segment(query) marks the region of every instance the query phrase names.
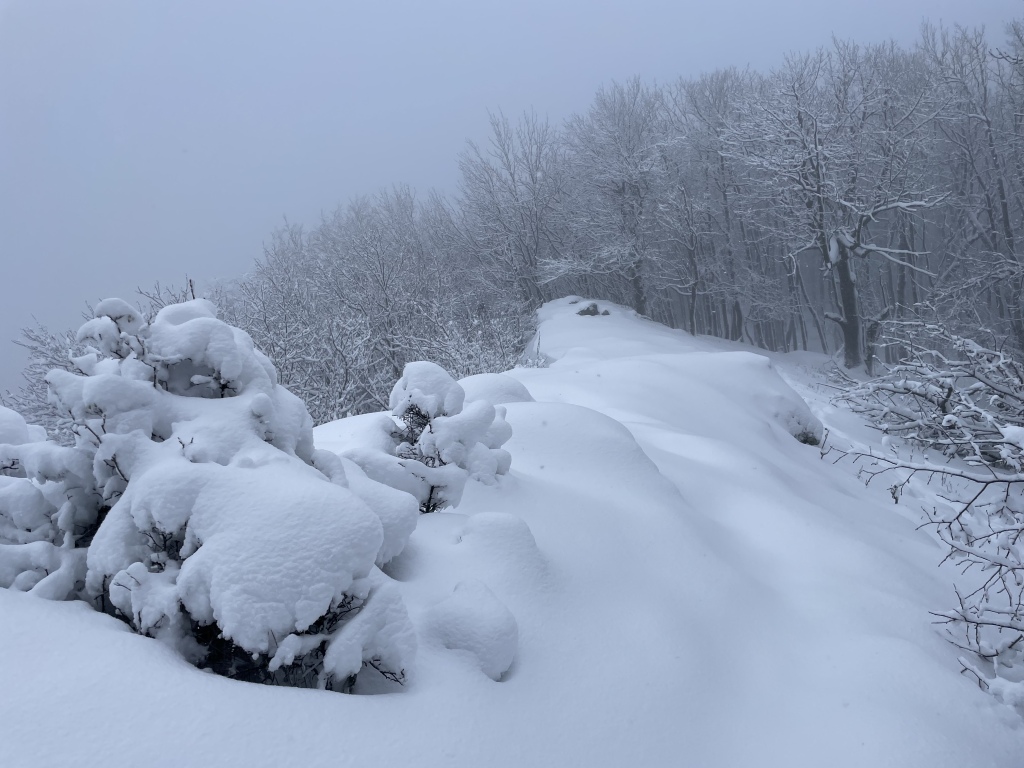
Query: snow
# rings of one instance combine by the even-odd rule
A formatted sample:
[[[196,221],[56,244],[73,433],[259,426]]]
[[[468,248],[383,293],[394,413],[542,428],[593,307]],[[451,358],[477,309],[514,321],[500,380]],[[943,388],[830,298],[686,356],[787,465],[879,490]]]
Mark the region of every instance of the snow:
[[[482,373],[463,378],[458,382],[464,390],[466,401],[485,400],[495,405],[517,402],[530,402],[534,399],[523,384],[513,377],[505,374],[489,373]]]
[[[1012,444],[1021,449],[1024,449],[1024,427],[1012,425],[1004,425],[999,428],[1003,437],[1007,442]]]
[[[430,608],[424,622],[424,634],[427,642],[434,642],[449,650],[465,651],[486,676],[497,681],[508,671],[515,657],[518,641],[518,626],[513,615],[485,584],[474,579],[456,583],[453,593]]]
[[[0,405],[0,444],[13,445],[21,445],[31,441],[29,429],[21,415],[6,407]]]
[[[433,417],[460,412],[465,400],[465,392],[457,382],[439,366],[426,361],[418,361],[406,364],[402,376],[396,384],[390,396],[389,406],[395,416],[401,418],[409,408],[415,406],[429,417]]]
[[[183,554],[188,554],[177,582],[182,604],[196,620],[216,620],[224,635],[248,650],[268,652],[272,639],[306,629],[349,589],[355,579],[367,576],[383,540],[380,522],[368,507],[347,490],[325,481],[298,485],[291,466],[269,465],[254,469],[212,467],[209,480],[196,497]]]
[[[943,553],[907,505],[894,506],[885,488],[864,488],[853,468],[821,460],[819,449],[793,438],[826,428],[854,440],[878,440],[854,415],[835,409],[820,384],[824,357],[763,355],[737,344],[687,336],[600,301],[608,316],[578,316],[579,300],[567,299],[545,305],[532,349],[551,365],[507,372],[532,398],[503,402],[511,467],[487,484],[470,479],[457,508],[420,516],[407,544],[379,571],[353,575],[352,589],[370,593],[369,602],[328,649],[337,670],[360,668],[367,638],[409,673],[403,687],[360,673],[357,696],[238,683],[196,670],[166,647],[81,604],[50,602],[0,589],[0,737],[4,766],[135,765],[176,766],[196,755],[214,765],[677,766],[1020,767],[1024,748],[1022,716],[958,673],[957,651],[942,639],[928,612],[950,604],[952,576],[936,566]],[[347,508],[364,511],[353,452],[384,450],[381,413],[318,426],[316,448],[344,455],[338,465],[311,452],[316,465],[335,467],[321,493]],[[271,466],[214,466],[209,472],[249,472],[253,482],[232,513],[269,508],[291,482]],[[275,568],[305,568],[291,559],[346,543],[313,541],[284,523]],[[467,407],[507,388],[491,382],[465,387]],[[187,748],[144,748],[155,732],[175,734]],[[222,534],[211,518],[208,539],[186,565]],[[388,523],[369,523],[381,545]],[[437,407],[459,394],[446,384]],[[305,620],[290,613],[276,627]]]
[[[370,480],[360,467],[353,462],[339,457],[339,462],[344,469],[349,490],[369,507],[381,523],[383,538],[376,557],[376,565],[381,566],[389,562],[403,551],[411,534],[415,529],[419,512],[416,500],[412,495],[383,484]]]

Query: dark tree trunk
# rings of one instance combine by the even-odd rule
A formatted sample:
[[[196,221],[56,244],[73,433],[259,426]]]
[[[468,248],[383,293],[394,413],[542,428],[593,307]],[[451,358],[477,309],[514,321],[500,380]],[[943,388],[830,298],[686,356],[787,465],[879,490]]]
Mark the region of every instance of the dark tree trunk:
[[[647,306],[646,297],[643,284],[641,263],[639,260],[632,265],[630,272],[630,285],[632,296],[632,302],[633,308],[639,315],[647,315]]]
[[[858,367],[862,364],[863,360],[861,348],[861,322],[859,302],[853,262],[849,254],[843,249],[835,268],[839,283],[839,295],[842,306],[843,320],[840,324],[842,330],[844,345],[844,364],[846,368],[851,369]]]

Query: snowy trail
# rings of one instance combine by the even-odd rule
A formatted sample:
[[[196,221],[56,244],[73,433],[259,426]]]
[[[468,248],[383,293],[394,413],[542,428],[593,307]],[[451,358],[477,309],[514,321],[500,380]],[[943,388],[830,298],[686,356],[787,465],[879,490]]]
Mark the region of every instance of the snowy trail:
[[[538,401],[508,403],[512,473],[496,487],[471,484],[458,510],[422,516],[406,550],[389,568],[418,627],[457,583],[470,579],[486,584],[516,616],[520,638],[516,662],[500,683],[483,675],[466,652],[446,650],[423,635],[410,685],[398,694],[354,696],[246,685],[197,672],[154,641],[129,634],[120,623],[78,605],[55,604],[0,589],[0,766],[182,766],[198,759],[217,766],[692,766],[696,768],[945,768],[1020,768],[1024,763],[1022,718],[957,675],[956,653],[932,627],[927,611],[949,600],[949,582],[936,566],[941,550],[879,489],[866,489],[848,470],[820,461],[818,449],[791,436],[810,414],[764,356],[657,326],[611,304],[609,317],[581,317],[563,300],[544,308],[539,341],[551,367],[512,371]],[[361,423],[354,418],[317,428],[317,446],[341,451]],[[829,420],[829,406],[816,400],[810,409]],[[806,374],[795,365],[785,371],[794,382]]]
[[[904,509],[895,510],[883,488],[866,489],[847,469],[821,461],[818,448],[801,444],[779,428],[777,403],[765,410],[756,387],[767,357],[754,364],[740,346],[660,332],[658,351],[630,355],[619,339],[625,332],[616,327],[608,345],[597,327],[589,337],[577,318],[564,312],[544,326],[559,377],[539,371],[514,371],[537,398],[579,403],[620,420],[685,500],[689,539],[701,542],[702,563],[684,563],[664,577],[688,582],[705,571],[715,572],[697,610],[687,612],[721,642],[686,656],[700,659],[715,672],[706,689],[701,726],[686,737],[691,748],[703,743],[721,765],[813,764],[816,759],[835,765],[1024,765],[1024,734],[1014,716],[957,676],[956,652],[936,633],[927,610],[950,599],[950,584],[936,567],[943,554]],[[865,439],[871,434],[809,385],[801,388],[816,414]],[[971,744],[980,741],[995,747],[991,757],[982,757]],[[576,347],[560,348],[562,334]],[[808,371],[791,370],[788,378]]]

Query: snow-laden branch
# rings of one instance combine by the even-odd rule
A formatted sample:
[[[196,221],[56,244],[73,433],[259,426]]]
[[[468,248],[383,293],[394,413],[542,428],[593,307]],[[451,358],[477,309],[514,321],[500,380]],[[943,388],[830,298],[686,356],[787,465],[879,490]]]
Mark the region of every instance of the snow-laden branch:
[[[889,490],[898,503],[905,488],[919,477],[942,479],[944,506],[925,510],[928,522],[947,549],[947,559],[960,566],[971,586],[959,597],[960,609],[936,613],[946,623],[952,643],[975,654],[991,675],[1018,676],[1024,667],[1024,374],[1021,365],[1003,350],[988,348],[935,325],[898,323],[903,343],[910,342],[909,357],[877,379],[861,383],[851,382],[838,400],[865,417],[884,434],[891,452],[854,451],[855,460],[869,463],[860,470],[867,483],[883,475],[899,478]],[[907,447],[917,448],[916,458],[905,455]]]

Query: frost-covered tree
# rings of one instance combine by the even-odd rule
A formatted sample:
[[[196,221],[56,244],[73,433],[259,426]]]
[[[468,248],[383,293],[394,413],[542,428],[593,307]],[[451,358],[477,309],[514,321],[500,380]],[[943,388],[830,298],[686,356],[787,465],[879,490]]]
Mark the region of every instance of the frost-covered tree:
[[[941,141],[933,164],[949,197],[946,216],[938,222],[935,235],[955,257],[947,266],[935,293],[945,324],[955,323],[960,331],[972,336],[981,325],[1008,339],[1019,352],[1024,350],[1024,272],[1020,244],[1024,223],[1024,127],[1020,121],[1024,102],[1024,26],[1018,21],[1008,25],[1006,46],[998,46],[980,29],[926,27],[920,48],[940,84],[946,106],[937,127]]]
[[[624,84],[616,83],[599,89],[590,110],[569,120],[566,135],[575,181],[577,200],[574,213],[579,228],[589,237],[589,247],[581,246],[574,264],[584,261],[593,272],[613,275],[627,287],[626,300],[640,314],[647,314],[649,299],[648,273],[651,260],[656,257],[654,224],[657,201],[654,193],[660,162],[659,146],[665,140],[661,91],[634,78]]]
[[[902,239],[892,243],[891,231],[941,203],[945,196],[935,188],[923,160],[936,98],[928,78],[912,78],[918,60],[884,45],[863,49],[853,44],[836,41],[832,49],[790,58],[784,66],[763,82],[747,118],[737,122],[725,133],[730,156],[747,166],[750,203],[763,196],[782,216],[764,221],[781,241],[791,262],[806,251],[820,255],[826,277],[835,280],[834,301],[837,310],[825,314],[841,331],[846,367],[853,368],[865,363],[865,327],[870,321],[861,279],[869,274],[863,263],[867,259],[886,260],[903,270],[932,274],[918,263],[925,255]]]
[[[514,126],[505,116],[491,114],[491,134],[488,145],[483,147],[471,142],[460,158],[459,234],[484,282],[497,290],[517,296],[532,308],[554,296],[548,283],[562,274],[571,272],[574,261],[572,228],[568,226],[566,203],[568,176],[565,147],[555,126],[533,114],[524,115]]]
[[[336,211],[309,233],[292,225],[275,234],[253,272],[226,290],[219,300],[229,321],[247,331],[276,364],[283,383],[306,401],[316,424],[387,407],[389,390],[407,362],[426,355],[460,376],[504,370],[514,365],[526,338],[528,322],[518,302],[485,287],[467,261],[464,237],[452,219],[449,207],[436,196],[421,204],[410,190],[402,188],[359,199]]]

